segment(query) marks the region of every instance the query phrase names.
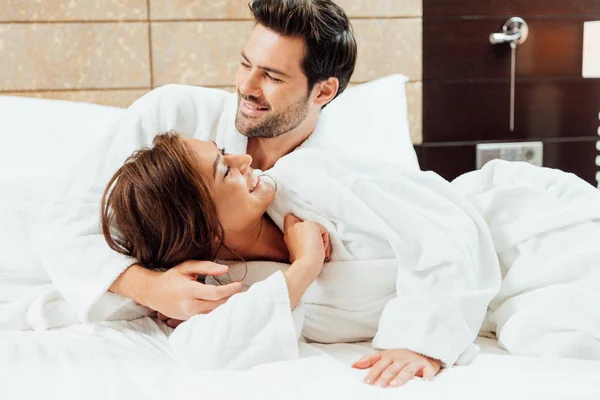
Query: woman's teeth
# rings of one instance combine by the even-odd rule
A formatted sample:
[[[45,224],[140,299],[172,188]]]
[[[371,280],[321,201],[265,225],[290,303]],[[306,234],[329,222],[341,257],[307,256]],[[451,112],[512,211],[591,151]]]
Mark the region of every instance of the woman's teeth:
[[[252,193],[254,191],[259,181],[259,178],[257,177],[253,177],[252,186],[251,184],[250,193]]]

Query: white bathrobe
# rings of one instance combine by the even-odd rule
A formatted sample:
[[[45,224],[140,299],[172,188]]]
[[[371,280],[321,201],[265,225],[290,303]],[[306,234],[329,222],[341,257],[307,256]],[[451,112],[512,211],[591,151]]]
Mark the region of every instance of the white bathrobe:
[[[334,259],[315,285],[308,290],[306,305],[291,314],[286,286],[281,273],[276,273],[208,316],[197,316],[192,323],[182,325],[174,336],[173,347],[179,355],[188,354],[192,365],[204,367],[245,368],[259,363],[297,357],[297,339],[301,331],[307,338],[324,342],[365,340],[375,336],[375,345],[381,348],[406,347],[442,360],[449,366],[471,345],[481,321],[483,305],[494,290],[493,261],[481,271],[473,267],[475,258],[487,256],[485,234],[480,233],[480,225],[463,206],[450,206],[452,195],[447,183],[436,177],[434,187],[423,185],[422,189],[443,191],[433,198],[448,196],[443,203],[458,220],[470,227],[467,236],[451,234],[451,246],[439,229],[437,235],[424,233],[436,227],[444,213],[418,220],[426,223],[420,229],[417,223],[406,225],[411,213],[396,218],[394,226],[384,229],[376,219],[371,222],[356,220],[351,207],[343,218],[351,227],[353,223],[366,224],[357,229],[346,231],[330,224],[337,219],[323,206],[311,215],[319,218],[333,233]],[[234,128],[236,97],[217,90],[180,86],[171,86],[155,90],[136,102],[75,172],[68,183],[58,190],[59,196],[48,204],[35,253],[40,269],[52,282],[31,295],[2,306],[0,322],[1,329],[45,329],[83,322],[96,322],[109,319],[130,319],[148,314],[148,310],[134,305],[131,300],[106,292],[113,281],[135,260],[112,251],[106,244],[99,228],[100,198],[110,177],[133,151],[150,144],[155,135],[173,128],[185,136],[214,141],[231,153],[244,153],[248,140]],[[413,200],[403,205],[407,210],[425,199],[400,190],[397,181],[382,181],[376,190],[385,194],[391,184],[394,188],[392,192],[369,205],[375,212],[381,206],[387,211],[403,198]],[[294,210],[300,217],[308,218],[299,197]],[[261,302],[242,300],[253,293],[260,293]],[[398,268],[398,259],[406,262],[416,270]],[[444,281],[431,278],[420,280],[420,276],[435,276],[441,270]],[[403,280],[396,280],[397,271],[408,271]],[[194,327],[188,341],[183,334],[190,326]],[[213,101],[197,102],[200,93]],[[431,289],[425,297],[417,295],[425,288]],[[263,272],[269,263],[257,265]],[[409,295],[398,289],[412,288]],[[435,243],[423,241],[434,237],[438,239]],[[196,323],[210,317],[211,323]],[[392,236],[402,234],[403,242]],[[311,147],[310,139],[301,147]],[[401,302],[397,292],[405,295]],[[435,207],[440,204],[434,201],[429,204]]]
[[[332,261],[303,297],[304,304],[291,313],[285,280],[281,272],[277,272],[244,293],[233,296],[226,304],[207,315],[198,315],[179,326],[169,339],[176,356],[188,365],[198,368],[246,368],[261,363],[297,357],[297,338],[300,334],[308,340],[327,343],[373,339],[373,346],[380,349],[407,349],[441,360],[445,366],[452,366],[463,353],[467,359],[472,353],[472,345],[487,311],[488,304],[500,288],[500,272],[492,240],[484,220],[451,184],[432,172],[413,171],[397,164],[353,156],[344,156],[312,149],[299,149],[279,160],[269,173],[278,183],[277,196],[267,213],[282,230],[284,216],[289,213],[323,224],[331,235]]]

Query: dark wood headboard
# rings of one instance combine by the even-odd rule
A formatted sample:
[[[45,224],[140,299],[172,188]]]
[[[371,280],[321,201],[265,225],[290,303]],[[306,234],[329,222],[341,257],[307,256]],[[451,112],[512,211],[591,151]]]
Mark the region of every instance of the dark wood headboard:
[[[423,0],[423,144],[416,148],[422,169],[435,171],[449,180],[475,168],[475,147],[477,143],[496,142],[542,141],[544,145],[544,166],[562,169],[576,174],[596,186],[596,164],[600,103],[600,79],[582,79],[583,23],[590,20],[600,20],[600,0]],[[491,33],[499,31],[505,21],[512,16],[523,17],[529,25],[529,39],[517,49],[516,75],[515,132],[509,132],[510,50],[508,45],[491,45],[488,38]]]

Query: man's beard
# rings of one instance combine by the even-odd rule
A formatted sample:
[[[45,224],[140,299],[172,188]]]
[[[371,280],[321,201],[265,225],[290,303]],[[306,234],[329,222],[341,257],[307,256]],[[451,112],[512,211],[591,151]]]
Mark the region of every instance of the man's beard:
[[[303,98],[280,111],[269,115],[259,121],[255,121],[251,118],[244,117],[241,112],[241,96],[238,92],[238,109],[235,124],[238,131],[249,138],[274,138],[286,133],[294,129],[302,123],[306,118],[308,114],[308,98]]]

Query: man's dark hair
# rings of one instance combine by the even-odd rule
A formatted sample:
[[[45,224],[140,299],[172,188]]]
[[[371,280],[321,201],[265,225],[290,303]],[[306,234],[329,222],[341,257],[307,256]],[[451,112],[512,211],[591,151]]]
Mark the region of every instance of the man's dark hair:
[[[343,9],[331,0],[254,0],[249,3],[249,7],[257,23],[262,25],[271,30],[286,36],[300,37],[305,41],[307,50],[301,67],[307,78],[309,92],[313,89],[314,85],[331,77],[336,77],[339,81],[339,87],[336,97],[345,90],[354,71],[357,55],[357,46],[349,19]]]

